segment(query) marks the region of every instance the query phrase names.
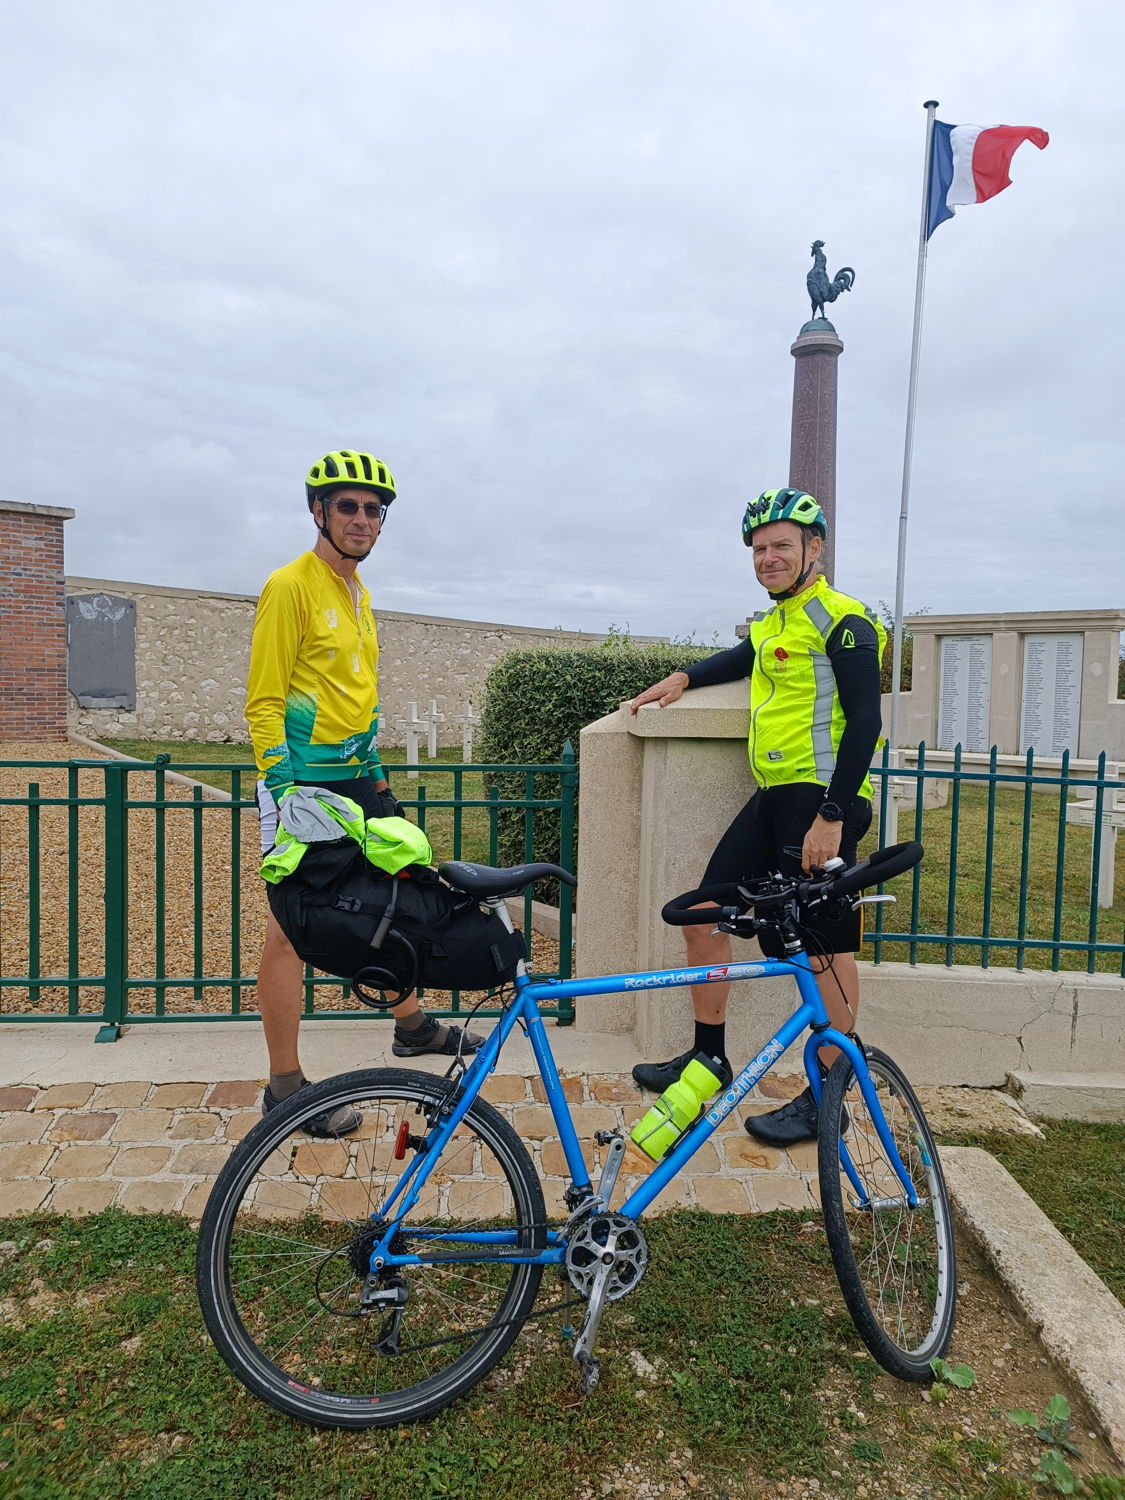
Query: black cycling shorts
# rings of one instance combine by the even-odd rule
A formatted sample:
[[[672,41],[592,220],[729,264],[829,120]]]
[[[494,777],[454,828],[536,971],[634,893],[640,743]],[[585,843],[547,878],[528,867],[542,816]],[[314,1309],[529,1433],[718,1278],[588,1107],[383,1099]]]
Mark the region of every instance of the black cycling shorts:
[[[823,801],[825,789],[818,784],[796,783],[759,789],[732,822],[714,850],[700,884],[737,882],[776,872],[789,875],[802,875],[801,852],[803,841]],[[835,920],[820,915],[800,928],[810,954],[858,952],[862,943],[861,913],[849,911]],[[857,862],[857,846],[872,822],[870,801],[856,797],[845,818],[839,854],[849,866]],[[782,944],[772,935],[760,935],[762,951],[772,957],[784,957]]]

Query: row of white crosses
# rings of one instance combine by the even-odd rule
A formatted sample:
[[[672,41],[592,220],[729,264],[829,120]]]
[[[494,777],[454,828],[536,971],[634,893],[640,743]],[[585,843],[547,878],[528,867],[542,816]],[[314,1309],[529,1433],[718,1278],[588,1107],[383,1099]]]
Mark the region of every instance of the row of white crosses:
[[[421,737],[425,734],[428,759],[436,759],[438,752],[438,726],[446,721],[446,716],[438,710],[436,700],[431,700],[427,713],[419,714],[416,701],[406,704],[406,717],[396,722],[396,728],[404,734],[407,763],[414,764],[418,763]],[[471,703],[465,703],[460,715],[455,715],[452,722],[462,727],[463,755],[464,762],[471,762],[473,749],[473,730],[480,722],[480,716],[475,712]],[[406,773],[409,777],[416,778],[419,772],[414,768]]]

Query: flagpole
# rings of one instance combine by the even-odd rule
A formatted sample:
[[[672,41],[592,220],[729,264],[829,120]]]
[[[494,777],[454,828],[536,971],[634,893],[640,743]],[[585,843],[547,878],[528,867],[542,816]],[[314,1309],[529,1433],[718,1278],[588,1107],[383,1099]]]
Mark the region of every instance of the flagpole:
[[[937,100],[929,100],[924,104],[927,114],[922,201],[906,423],[899,523],[892,665],[892,698],[889,742],[892,753],[897,750],[900,725],[900,686],[902,655],[906,544],[912,459],[925,280],[931,156]]]

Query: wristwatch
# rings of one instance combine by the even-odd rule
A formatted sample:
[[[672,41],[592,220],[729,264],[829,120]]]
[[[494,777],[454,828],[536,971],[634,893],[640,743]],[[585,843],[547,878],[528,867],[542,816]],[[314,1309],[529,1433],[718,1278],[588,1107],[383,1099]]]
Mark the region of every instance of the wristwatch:
[[[844,818],[844,812],[838,804],[825,800],[818,811],[818,816],[825,821],[831,823],[841,823]]]

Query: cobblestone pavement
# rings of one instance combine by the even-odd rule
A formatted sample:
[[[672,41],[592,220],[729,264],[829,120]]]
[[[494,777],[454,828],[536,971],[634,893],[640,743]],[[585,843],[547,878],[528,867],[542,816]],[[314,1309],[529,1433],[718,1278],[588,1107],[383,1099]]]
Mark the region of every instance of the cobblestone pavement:
[[[67,1082],[39,1088],[31,1084],[0,1087],[0,1214],[46,1211],[79,1214],[99,1211],[114,1204],[131,1211],[201,1213],[214,1179],[232,1149],[260,1118],[261,1079],[217,1082]],[[654,1203],[652,1213],[679,1206],[697,1206],[711,1211],[748,1213],[814,1207],[818,1202],[815,1141],[781,1152],[754,1141],[742,1127],[743,1114],[767,1110],[800,1090],[802,1079],[770,1076],[760,1081],[757,1098],[733,1114]],[[483,1095],[510,1120],[532,1154],[543,1179],[549,1212],[562,1213],[565,1162],[540,1079],[499,1073],[486,1082]],[[626,1075],[563,1074],[563,1085],[580,1139],[587,1145],[597,1130],[628,1130],[648,1106]],[[640,1180],[648,1160],[630,1144],[617,1189],[617,1201]]]

